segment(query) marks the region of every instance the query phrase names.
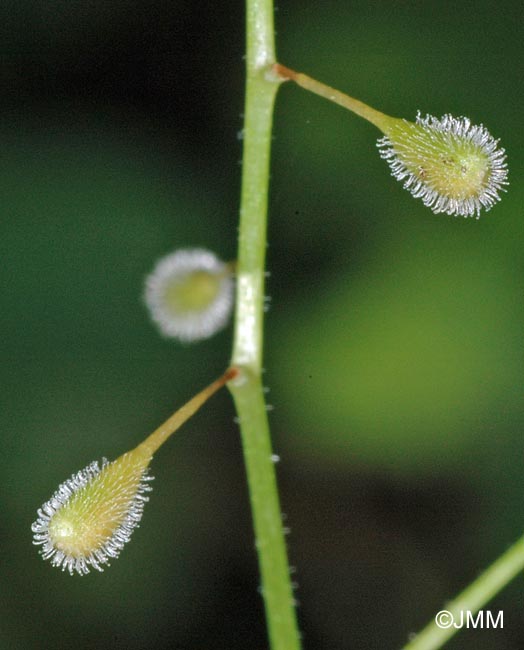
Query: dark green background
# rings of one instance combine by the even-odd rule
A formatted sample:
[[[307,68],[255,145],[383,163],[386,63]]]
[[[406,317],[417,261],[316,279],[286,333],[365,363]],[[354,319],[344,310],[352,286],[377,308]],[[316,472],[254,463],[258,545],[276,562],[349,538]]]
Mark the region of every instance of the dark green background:
[[[278,470],[303,634],[305,650],[379,650],[398,647],[524,532],[523,377],[523,12],[518,2],[304,2],[281,0],[276,17],[279,59],[394,115],[413,119],[416,113],[465,115],[486,125],[508,150],[511,187],[502,202],[480,220],[435,216],[394,181],[375,149],[376,129],[360,119],[291,85],[282,88],[276,107],[269,232],[266,370],[275,450],[283,457]],[[178,247],[207,246],[225,259],[235,258],[243,97],[244,8],[241,2],[10,1],[0,7],[0,358],[1,470],[0,645],[10,649],[267,649],[241,448],[228,393],[219,394],[154,459],[155,490],[131,544],[105,573],[71,578],[42,561],[31,543],[30,525],[38,508],[70,474],[102,456],[113,458],[130,448],[229,363],[231,330],[190,348],[159,338],[141,303],[143,278],[160,256]],[[492,611],[504,610],[504,630],[464,630],[448,648],[511,650],[524,647],[523,589],[521,576],[489,605]]]

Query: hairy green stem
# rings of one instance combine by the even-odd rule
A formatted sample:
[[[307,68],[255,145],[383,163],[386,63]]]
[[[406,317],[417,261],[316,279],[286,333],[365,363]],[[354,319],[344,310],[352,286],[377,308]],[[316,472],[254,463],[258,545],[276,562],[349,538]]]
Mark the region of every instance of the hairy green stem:
[[[443,609],[451,614],[451,617],[445,617],[442,622],[450,622],[454,620],[459,627],[455,627],[452,623],[449,627],[439,627],[434,619],[415,637],[402,650],[436,650],[442,647],[460,628],[461,616],[467,616],[467,612],[475,614],[496,594],[524,569],[524,536],[514,544],[472,583],[452,601],[446,604]]]
[[[241,371],[240,376],[229,384],[235,403],[240,425],[255,532],[268,631],[272,650],[299,650],[300,644],[288,563],[265,403],[261,380],[262,364],[266,232],[271,132],[274,101],[280,83],[275,75],[267,74],[274,60],[273,0],[247,0],[247,71],[244,128],[243,133],[244,138],[237,275],[237,289],[234,345],[231,363]]]

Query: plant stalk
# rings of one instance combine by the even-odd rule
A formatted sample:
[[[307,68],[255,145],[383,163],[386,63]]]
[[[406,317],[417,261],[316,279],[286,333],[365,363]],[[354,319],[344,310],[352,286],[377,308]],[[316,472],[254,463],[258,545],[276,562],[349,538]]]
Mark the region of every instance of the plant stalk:
[[[207,400],[229,381],[233,380],[239,374],[237,368],[228,368],[222,376],[217,379],[182,406],[142,442],[139,446],[151,456],[190,418],[198,411]]]
[[[237,287],[234,342],[231,364],[241,370],[239,376],[229,384],[234,400],[240,425],[261,576],[261,590],[264,601],[271,650],[299,650],[300,642],[288,562],[265,402],[261,378],[262,364],[266,233],[270,153],[273,106],[280,79],[268,73],[275,60],[272,0],[247,0],[247,29],[246,86],[241,198],[237,274]]]
[[[445,604],[443,609],[451,614],[451,618],[447,617],[447,621],[455,622],[457,627],[452,623],[447,627],[439,627],[434,619],[415,637],[405,646],[402,650],[436,650],[442,647],[460,628],[460,619],[470,611],[473,616],[504,587],[524,569],[524,536],[513,545],[472,583],[452,601]]]
[[[281,64],[277,63],[273,67],[273,72],[283,80],[291,80],[299,86],[352,112],[370,122],[382,131],[386,131],[391,122],[397,120],[344,93],[323,83],[318,81],[303,73],[297,72]]]

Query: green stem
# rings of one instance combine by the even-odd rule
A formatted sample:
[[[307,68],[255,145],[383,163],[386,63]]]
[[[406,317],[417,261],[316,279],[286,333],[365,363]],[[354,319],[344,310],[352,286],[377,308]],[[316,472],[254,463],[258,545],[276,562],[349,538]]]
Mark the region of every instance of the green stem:
[[[496,594],[524,569],[524,536],[512,546],[454,600],[446,604],[444,609],[451,614],[459,626],[462,613],[465,618],[470,611],[473,616]],[[437,650],[460,629],[452,625],[448,628],[440,628],[433,619],[414,639],[404,646],[403,650]]]
[[[237,265],[237,289],[234,344],[231,364],[241,370],[239,378],[229,384],[235,403],[240,425],[254,525],[269,636],[272,650],[299,650],[300,644],[288,563],[265,403],[261,380],[262,364],[266,232],[272,116],[275,97],[280,81],[268,72],[275,61],[272,0],[247,0],[247,72],[244,129],[244,138],[238,260]]]
[[[283,80],[291,80],[304,89],[337,104],[363,118],[370,122],[382,131],[385,132],[391,124],[398,121],[398,118],[393,118],[342,92],[310,77],[303,73],[297,72],[281,64],[276,63],[273,67],[273,72]]]

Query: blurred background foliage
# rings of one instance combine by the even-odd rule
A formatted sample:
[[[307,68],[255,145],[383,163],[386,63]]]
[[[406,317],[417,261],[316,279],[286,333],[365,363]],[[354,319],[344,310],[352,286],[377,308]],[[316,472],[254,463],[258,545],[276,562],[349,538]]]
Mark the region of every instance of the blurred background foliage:
[[[511,186],[503,202],[478,221],[436,216],[396,184],[376,152],[373,126],[289,84],[282,88],[276,107],[268,255],[270,309],[267,321],[266,374],[280,481],[305,649],[351,650],[397,648],[523,532],[523,250],[522,5],[516,2],[280,1],[276,15],[278,58],[389,113],[412,119],[417,112],[464,114],[486,125],[508,150]],[[235,258],[243,93],[244,8],[241,2],[5,0],[0,9],[0,190],[1,480],[2,490],[0,612],[1,646],[15,650],[77,648],[263,649],[267,647],[241,450],[229,395],[221,393],[154,458],[155,490],[133,541],[106,574],[70,578],[41,561],[31,543],[30,525],[40,504],[74,471],[103,456],[114,458],[132,446],[228,364],[231,330],[191,348],[159,338],[141,304],[142,280],[158,257],[178,247],[208,246],[225,259]],[[504,630],[464,630],[448,647],[508,650],[524,647],[521,577],[491,603],[492,611],[505,610]]]

